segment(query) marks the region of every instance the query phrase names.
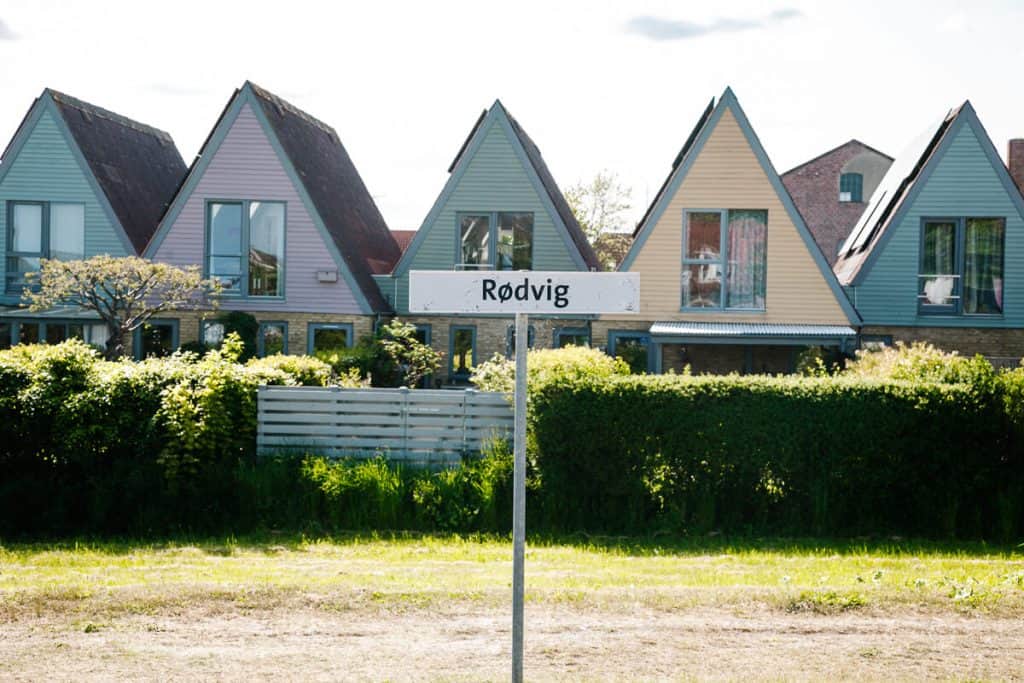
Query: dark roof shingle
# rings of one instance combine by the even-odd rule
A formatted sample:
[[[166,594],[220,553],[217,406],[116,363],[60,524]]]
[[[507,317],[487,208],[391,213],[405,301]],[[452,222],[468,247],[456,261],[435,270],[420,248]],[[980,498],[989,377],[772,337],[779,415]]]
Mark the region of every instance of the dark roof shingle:
[[[159,221],[187,172],[187,168],[170,135],[165,132],[53,90],[46,90],[43,94],[51,97],[137,253],[141,253],[157,228]]]

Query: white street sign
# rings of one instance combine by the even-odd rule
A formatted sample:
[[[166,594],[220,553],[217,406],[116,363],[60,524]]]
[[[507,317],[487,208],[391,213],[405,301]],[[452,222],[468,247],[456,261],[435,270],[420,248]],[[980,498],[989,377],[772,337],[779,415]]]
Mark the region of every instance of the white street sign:
[[[513,314],[518,313],[541,314],[589,314],[622,312],[639,313],[639,273],[605,273],[542,271],[410,271],[409,310],[414,313]]]

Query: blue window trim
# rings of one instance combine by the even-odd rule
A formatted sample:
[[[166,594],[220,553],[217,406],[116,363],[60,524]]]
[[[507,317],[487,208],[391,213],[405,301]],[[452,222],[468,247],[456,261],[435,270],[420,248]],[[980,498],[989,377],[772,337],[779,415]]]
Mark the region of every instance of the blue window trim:
[[[918,316],[925,318],[948,317],[975,319],[1003,319],[1007,305],[1006,296],[1006,261],[1007,217],[989,215],[967,215],[955,217],[927,216],[920,219],[916,280],[914,292],[917,304],[916,309]],[[1003,251],[1002,256],[1003,288],[1002,313],[964,313],[963,308],[963,280],[966,267],[966,223],[969,219],[992,220],[1001,220],[1003,225]],[[956,277],[953,291],[954,301],[953,305],[930,305],[924,304],[920,294],[921,258],[924,253],[925,226],[930,223],[953,223],[956,227],[954,260],[956,269]]]
[[[515,324],[509,324],[506,328],[506,335],[505,356],[512,359],[515,351],[513,343],[513,339],[515,334]],[[535,348],[535,328],[531,323],[528,327],[528,350]]]
[[[840,175],[839,184],[840,202],[845,203],[863,203],[863,174],[852,172],[850,173],[844,173]],[[849,192],[851,196],[847,201],[840,198],[843,192]]]
[[[12,257],[43,258],[50,258],[50,239],[51,205],[74,205],[83,207],[83,257],[87,253],[85,249],[85,235],[86,231],[85,218],[86,202],[45,201],[12,199],[6,201],[6,225],[5,244],[7,248],[4,254],[4,293],[20,295],[25,287],[21,285],[12,288],[10,279],[11,273],[7,266],[7,259]],[[14,222],[13,218],[15,207],[19,205],[39,206],[41,218],[40,250],[39,254],[27,252],[15,252],[9,248],[13,243]],[[38,290],[38,283],[31,288]]]
[[[242,224],[240,267],[240,279],[238,291],[223,291],[219,297],[229,299],[252,299],[260,301],[284,301],[286,297],[286,289],[288,230],[288,202],[283,200],[247,199],[206,198],[204,206],[204,243],[202,273],[204,278],[210,278],[210,247],[211,210],[213,204],[232,204],[241,206]],[[248,256],[250,244],[250,208],[253,203],[281,204],[284,210],[283,249],[279,279],[279,295],[249,295],[248,290]]]
[[[432,325],[428,323],[414,323],[415,330],[424,332],[424,343],[429,346],[432,342]]]
[[[180,347],[180,324],[178,319],[171,319],[155,318],[150,320],[144,325],[163,326],[170,326],[172,330],[171,339],[172,352]],[[132,333],[133,355],[134,360],[142,360],[142,338],[141,340],[142,327],[141,326]]]
[[[257,355],[260,357],[265,357],[265,342],[264,338],[265,330],[269,327],[279,327],[283,328],[283,341],[282,354],[286,355],[289,353],[288,346],[288,321],[268,320],[259,322],[257,341]]]
[[[502,214],[527,214],[531,215],[533,222],[531,238],[531,245],[530,260],[531,266],[529,270],[533,269],[535,256],[536,212],[528,210],[513,210],[503,209],[498,211],[484,210],[477,211],[467,210],[456,211],[455,224],[455,247],[454,264],[457,269],[462,266],[461,239],[461,229],[462,219],[467,216],[488,216],[489,223],[488,230],[488,264],[484,267],[475,270],[497,270],[498,216]]]
[[[561,341],[562,336],[585,336],[587,339],[587,345],[592,346],[592,334],[590,328],[586,327],[557,327],[553,329],[552,338],[552,348],[563,348]]]
[[[449,381],[468,381],[469,375],[465,373],[457,373],[455,369],[455,351],[454,347],[456,332],[466,330],[470,331],[472,336],[471,349],[474,365],[479,364],[477,337],[477,327],[474,325],[452,325],[449,329],[449,349],[448,372]]]
[[[307,355],[314,355],[314,342],[315,332],[320,329],[331,330],[335,330],[342,329],[347,331],[347,347],[351,349],[354,345],[354,327],[353,323],[308,323],[307,328]]]
[[[80,319],[51,319],[20,318],[16,319],[5,319],[0,322],[10,325],[9,334],[9,343],[12,347],[19,344],[20,330],[21,326],[26,324],[37,325],[39,329],[39,343],[46,343],[48,327],[64,327],[65,339],[71,338],[68,327],[72,325],[82,326],[83,330],[82,340],[86,341],[88,334],[87,330],[89,326],[102,324],[100,320]]]
[[[740,208],[722,209],[694,209],[683,210],[682,245],[680,279],[680,310],[688,313],[738,314],[765,313],[768,296],[767,287],[767,256],[768,252],[767,231],[769,210],[765,209],[744,209]],[[766,230],[765,241],[765,306],[760,308],[740,307],[727,307],[728,285],[727,281],[729,257],[728,248],[728,236],[729,214],[734,211],[763,211],[765,215],[765,226]],[[683,304],[682,281],[685,276],[687,265],[717,264],[721,267],[720,305],[716,307],[688,307]],[[720,257],[716,260],[706,260],[688,258],[686,254],[688,235],[689,215],[695,213],[720,213]]]
[[[647,345],[647,372],[655,372],[656,368],[654,351],[655,347],[651,335],[647,332],[635,330],[608,330],[608,344],[607,351],[608,355],[615,357],[616,347],[620,341],[635,339]]]

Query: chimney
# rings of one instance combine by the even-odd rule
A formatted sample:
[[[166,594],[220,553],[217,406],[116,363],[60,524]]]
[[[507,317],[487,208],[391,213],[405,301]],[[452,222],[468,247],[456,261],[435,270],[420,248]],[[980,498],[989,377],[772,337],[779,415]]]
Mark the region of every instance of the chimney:
[[[1008,166],[1010,174],[1018,188],[1024,193],[1024,139],[1019,138],[1017,139],[1011,139],[1008,144]]]

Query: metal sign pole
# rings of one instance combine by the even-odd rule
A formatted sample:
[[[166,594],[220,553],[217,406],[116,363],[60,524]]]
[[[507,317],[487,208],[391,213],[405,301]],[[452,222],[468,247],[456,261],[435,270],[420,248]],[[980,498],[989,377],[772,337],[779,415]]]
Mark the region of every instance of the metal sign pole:
[[[524,589],[525,533],[525,502],[527,375],[528,315],[518,311],[515,315],[515,351],[516,355],[514,425],[513,540],[513,569],[512,682],[523,683]]]

